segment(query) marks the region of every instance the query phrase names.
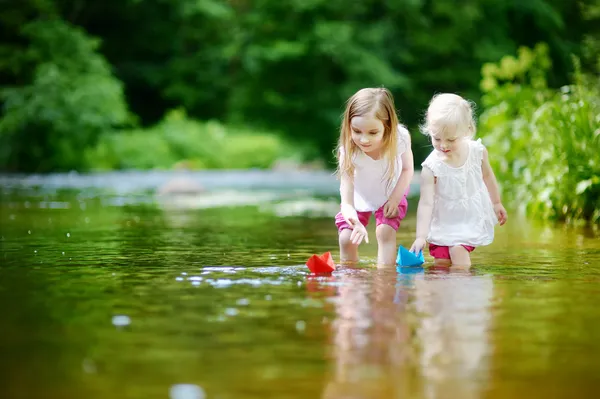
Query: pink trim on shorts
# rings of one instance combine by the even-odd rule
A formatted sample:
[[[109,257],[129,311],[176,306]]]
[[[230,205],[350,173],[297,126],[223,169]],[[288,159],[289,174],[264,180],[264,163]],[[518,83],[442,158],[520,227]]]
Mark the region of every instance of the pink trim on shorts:
[[[430,255],[436,259],[450,259],[449,247],[447,246],[440,246],[433,244],[429,243],[429,251]],[[473,251],[476,247],[466,245],[462,245],[469,253]]]
[[[375,211],[376,226],[383,224],[388,225],[397,231],[400,225],[401,220],[403,220],[406,215],[408,207],[408,204],[406,196],[404,196],[398,206],[398,216],[394,218],[386,218],[384,215],[384,208],[385,204],[383,205]],[[339,211],[335,218],[335,223],[338,229],[338,233],[345,229],[352,229],[350,225],[346,221]],[[366,212],[357,212],[359,220],[365,227],[368,225],[370,217],[373,213],[371,210]]]

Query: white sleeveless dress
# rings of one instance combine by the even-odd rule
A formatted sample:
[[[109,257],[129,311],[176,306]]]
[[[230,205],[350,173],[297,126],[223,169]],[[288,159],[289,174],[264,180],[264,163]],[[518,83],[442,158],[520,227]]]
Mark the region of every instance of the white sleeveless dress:
[[[497,220],[489,194],[482,175],[482,164],[484,147],[480,140],[469,142],[469,154],[465,163],[460,167],[453,167],[448,165],[440,159],[440,153],[435,149],[421,165],[431,170],[436,179],[433,212],[427,241],[435,245],[444,246],[466,245],[476,247],[490,244],[494,237],[494,228]]]
[[[401,156],[408,148],[410,139],[410,135],[407,129],[403,125],[398,125],[397,154],[395,169],[395,175],[391,183],[387,184],[386,177],[388,165],[388,160],[384,158],[378,160],[374,160],[370,157],[361,151],[358,151],[353,160],[355,168],[354,181],[354,205],[357,212],[368,212],[375,211],[386,203],[400,177],[403,165]],[[345,149],[341,148],[341,154],[343,155]]]

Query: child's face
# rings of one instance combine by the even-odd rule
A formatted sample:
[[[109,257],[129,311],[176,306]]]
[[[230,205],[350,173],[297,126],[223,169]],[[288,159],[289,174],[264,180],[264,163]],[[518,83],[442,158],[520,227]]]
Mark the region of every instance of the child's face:
[[[464,140],[465,136],[455,132],[449,133],[439,133],[433,132],[431,135],[432,143],[435,149],[445,154],[450,155],[457,152],[462,148],[461,144]]]
[[[384,131],[384,126],[382,121],[373,116],[358,116],[351,119],[352,140],[362,151],[373,157],[379,157],[382,147],[382,143]]]

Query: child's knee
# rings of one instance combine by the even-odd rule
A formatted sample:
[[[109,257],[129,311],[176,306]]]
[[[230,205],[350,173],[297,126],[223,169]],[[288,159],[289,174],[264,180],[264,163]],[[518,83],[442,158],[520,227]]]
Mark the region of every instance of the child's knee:
[[[339,243],[340,247],[344,248],[348,248],[355,247],[358,245],[352,243],[350,238],[351,236],[352,230],[350,229],[344,229],[340,232],[339,237]]]
[[[449,248],[450,257],[453,265],[457,265],[468,266],[470,265],[470,258],[469,251],[461,245],[456,245],[458,246],[453,246]]]
[[[454,255],[461,255],[468,254],[468,251],[461,245],[455,245],[457,246],[453,246],[449,247],[449,252],[451,257]]]
[[[383,244],[394,243],[395,245],[396,237],[396,231],[391,226],[384,224],[380,224],[376,229],[376,237],[379,245]]]

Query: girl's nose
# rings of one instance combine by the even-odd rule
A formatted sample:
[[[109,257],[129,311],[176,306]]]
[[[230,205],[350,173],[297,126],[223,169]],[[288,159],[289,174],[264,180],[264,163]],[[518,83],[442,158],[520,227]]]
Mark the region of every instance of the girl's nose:
[[[369,142],[369,140],[365,137],[361,137],[360,140],[361,143],[365,143],[365,144]]]

